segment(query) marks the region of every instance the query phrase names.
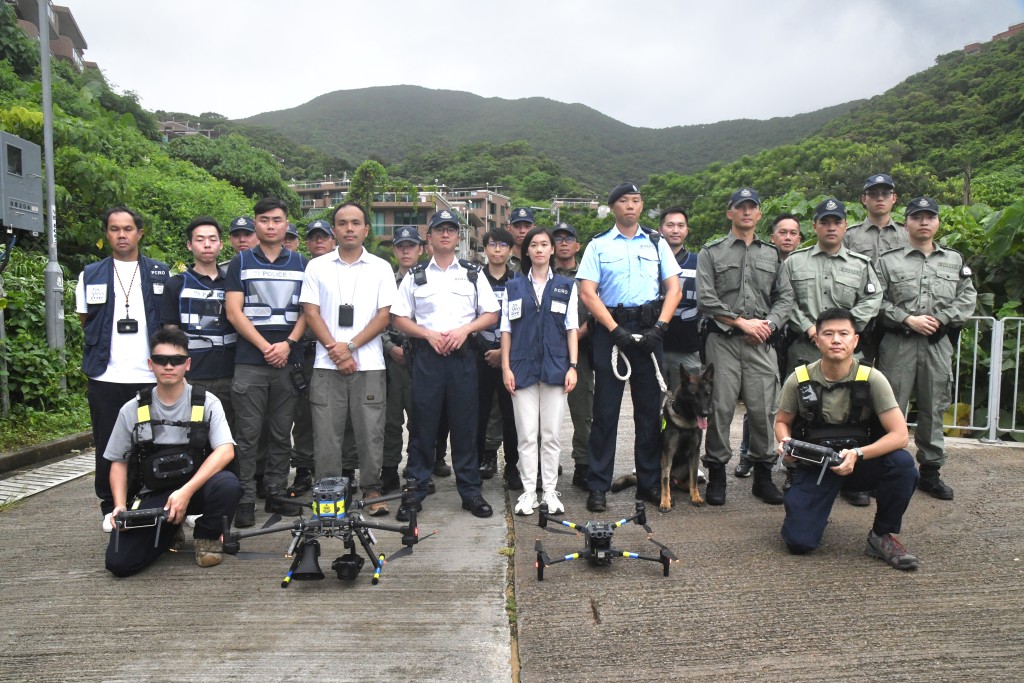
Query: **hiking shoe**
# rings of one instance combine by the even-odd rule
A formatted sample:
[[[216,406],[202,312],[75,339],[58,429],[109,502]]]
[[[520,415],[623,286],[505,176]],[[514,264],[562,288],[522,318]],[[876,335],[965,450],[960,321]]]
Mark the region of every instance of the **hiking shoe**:
[[[918,482],[917,488],[940,500],[954,500],[954,492],[952,488],[943,482],[939,475],[939,468],[934,466],[924,465],[920,465],[920,478]]]
[[[771,473],[772,464],[768,462],[758,462],[753,464],[754,478],[754,482],[752,488],[752,494],[756,497],[760,498],[764,503],[772,505],[779,505],[783,503],[784,498],[782,493],[775,485],[772,480]]]
[[[311,490],[313,482],[313,476],[312,471],[306,468],[297,468],[293,483],[287,490],[288,497],[298,497]]]
[[[527,491],[519,496],[515,509],[515,514],[522,516],[531,515],[535,508],[539,507],[539,505],[535,491]]]
[[[222,560],[223,544],[219,539],[210,539],[196,538],[194,540],[196,564],[201,567],[212,567],[220,564]]]
[[[384,516],[389,514],[389,509],[386,501],[378,502],[370,502],[381,497],[381,492],[376,489],[372,489],[364,493],[363,498],[364,505],[370,516]]]
[[[449,477],[452,473],[452,469],[442,458],[436,460],[433,469],[433,474],[440,477]]]
[[[381,487],[382,493],[387,493],[399,489],[401,486],[401,482],[399,478],[397,466],[392,467],[383,467],[381,471]]]
[[[919,562],[916,557],[908,553],[901,543],[890,533],[880,537],[871,530],[867,539],[865,554],[883,560],[893,567],[900,570],[916,570],[919,566]]]
[[[516,464],[506,464],[504,467],[503,477],[508,489],[512,491],[516,491],[523,490],[524,486]]]
[[[588,491],[587,477],[589,472],[589,466],[585,464],[577,464],[576,463],[572,480],[572,485],[584,491]]]
[[[724,505],[726,497],[726,483],[725,464],[717,462],[707,463],[709,477],[705,495],[705,500],[708,505],[717,506]]]
[[[543,503],[547,505],[548,507],[549,514],[561,514],[566,510],[560,499],[560,494],[556,491],[548,491],[543,494]]]
[[[240,503],[237,508],[234,517],[234,526],[237,528],[248,528],[254,526],[255,522],[254,509],[254,503]]]
[[[865,507],[870,505],[870,496],[868,492],[864,491],[852,491],[840,490],[840,496],[850,504],[859,507]]]
[[[113,518],[113,513],[108,513],[104,515],[102,522],[102,531],[105,533],[112,533],[114,527]]]
[[[746,478],[750,476],[752,472],[753,465],[747,456],[741,454],[739,461],[734,470],[734,476],[741,478]]]
[[[497,470],[497,450],[487,450],[481,458],[479,468],[481,479],[492,479]]]

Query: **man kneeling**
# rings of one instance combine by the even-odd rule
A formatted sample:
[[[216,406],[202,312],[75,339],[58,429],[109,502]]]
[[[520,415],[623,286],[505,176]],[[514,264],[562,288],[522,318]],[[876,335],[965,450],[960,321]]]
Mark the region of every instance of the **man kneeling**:
[[[822,360],[798,368],[784,381],[774,429],[780,452],[788,462],[799,463],[793,482],[784,499],[786,515],[781,534],[790,552],[801,555],[818,547],[839,490],[876,491],[877,508],[865,552],[901,570],[917,569],[919,561],[907,552],[893,534],[900,532],[902,519],[917,484],[918,474],[912,456],[904,449],[908,442],[908,428],[887,379],[879,372],[852,358],[859,339],[851,313],[838,307],[823,311],[816,320],[817,344]],[[829,447],[839,452],[843,462],[826,470],[818,483],[821,467],[797,460],[784,453],[784,446],[791,438]]]
[[[106,568],[117,576],[128,576],[143,570],[174,544],[187,514],[200,515],[194,530],[196,563],[204,568],[221,563],[223,516],[230,522],[242,493],[237,475],[224,469],[234,458],[234,442],[219,399],[199,385],[191,386],[183,379],[190,366],[187,337],[178,329],[161,329],[151,336],[149,365],[158,383],[154,388],[144,390],[122,407],[104,455],[111,463],[110,482],[114,500],[113,522],[117,524],[119,515],[127,510],[160,509],[166,512],[166,521],[160,525],[128,529],[112,535],[106,554]]]

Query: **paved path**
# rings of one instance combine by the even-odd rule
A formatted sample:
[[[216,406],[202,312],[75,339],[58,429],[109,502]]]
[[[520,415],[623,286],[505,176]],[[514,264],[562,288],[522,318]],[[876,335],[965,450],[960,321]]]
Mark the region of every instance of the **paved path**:
[[[726,507],[697,509],[685,504],[667,514],[650,513],[655,534],[682,558],[666,579],[656,564],[619,560],[608,570],[573,562],[550,568],[539,583],[533,567],[536,517],[514,519],[516,627],[521,680],[891,680],[1020,680],[1024,657],[1024,632],[1019,625],[1024,596],[1024,451],[957,441],[946,471],[958,497],[952,504],[916,495],[906,519],[902,538],[923,563],[918,573],[900,573],[862,554],[872,511],[837,503],[823,547],[809,557],[789,557],[777,536],[783,509],[762,504],[749,495],[750,480],[730,479]],[[190,552],[168,556],[137,577],[118,581],[101,568],[107,536],[102,534],[90,476],[39,493],[0,511],[0,680],[162,681],[167,680],[368,680],[509,681],[513,676],[512,638],[506,611],[508,516],[479,521],[460,510],[452,479],[439,479],[439,493],[427,500],[420,533],[441,532],[417,547],[413,555],[390,564],[380,586],[371,586],[367,569],[351,584],[333,578],[278,588],[288,563],[282,558],[228,559],[218,568],[195,568]],[[584,494],[569,487],[572,462],[565,456],[562,489],[570,520],[586,521]],[[616,531],[616,544],[628,549],[655,549],[635,526]],[[282,553],[288,538],[284,534],[246,541],[242,549]],[[572,552],[579,545],[574,537],[544,534],[544,545],[553,552]],[[612,495],[608,519],[623,517],[633,509],[630,493]],[[326,570],[341,548],[326,540],[321,565]],[[500,479],[485,482],[485,496],[500,503]],[[381,532],[380,547],[387,553],[399,548],[396,537]],[[624,415],[619,453],[628,453],[629,416]],[[631,466],[620,458],[619,472]]]

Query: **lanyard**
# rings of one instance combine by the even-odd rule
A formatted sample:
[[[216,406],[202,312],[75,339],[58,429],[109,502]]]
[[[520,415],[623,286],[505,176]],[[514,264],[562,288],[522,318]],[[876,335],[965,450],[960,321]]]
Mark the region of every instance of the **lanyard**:
[[[130,317],[129,313],[130,303],[129,297],[133,287],[135,277],[139,271],[139,263],[137,260],[127,291],[125,288],[119,274],[116,264],[112,264],[114,272],[125,299],[125,306],[126,310],[125,315],[126,319]]]

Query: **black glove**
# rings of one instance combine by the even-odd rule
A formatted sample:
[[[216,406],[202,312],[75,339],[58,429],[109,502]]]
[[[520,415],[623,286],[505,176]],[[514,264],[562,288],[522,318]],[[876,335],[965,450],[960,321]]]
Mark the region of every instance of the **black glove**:
[[[610,336],[613,343],[623,352],[628,351],[635,343],[631,333],[622,326],[618,326],[610,332]]]
[[[646,354],[653,353],[662,342],[664,334],[661,328],[656,325],[647,329],[643,334],[637,345],[642,352]]]

